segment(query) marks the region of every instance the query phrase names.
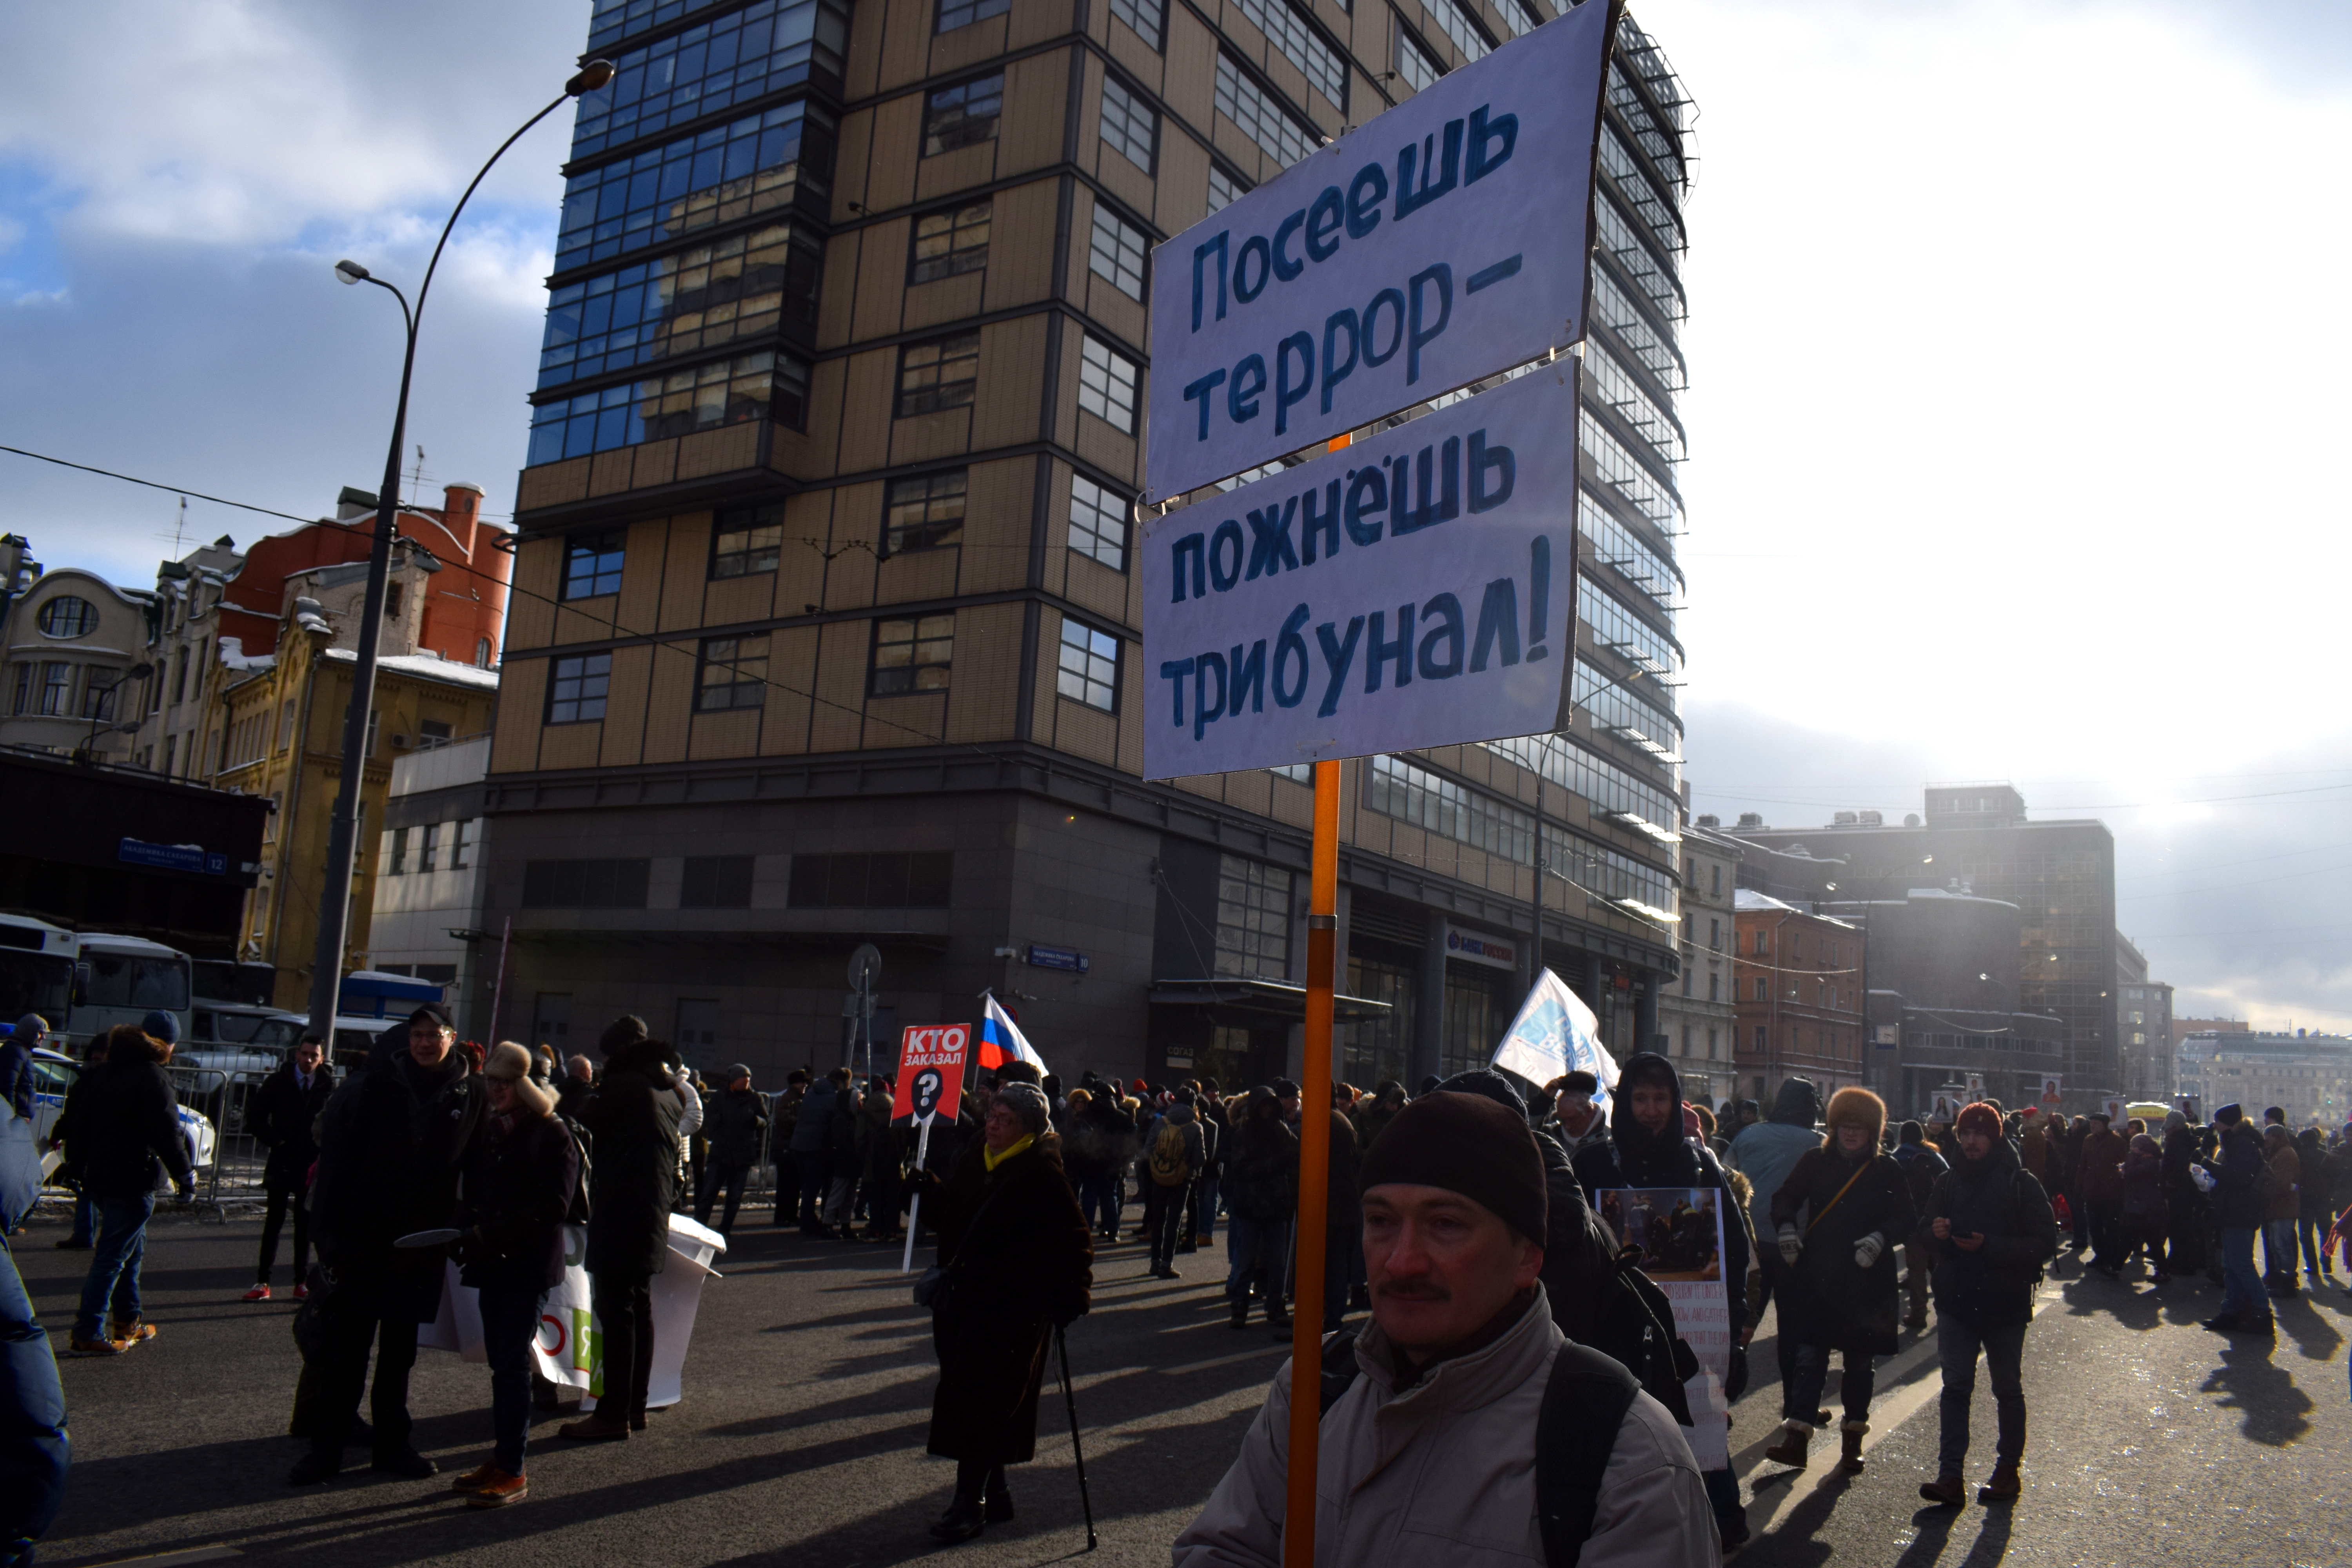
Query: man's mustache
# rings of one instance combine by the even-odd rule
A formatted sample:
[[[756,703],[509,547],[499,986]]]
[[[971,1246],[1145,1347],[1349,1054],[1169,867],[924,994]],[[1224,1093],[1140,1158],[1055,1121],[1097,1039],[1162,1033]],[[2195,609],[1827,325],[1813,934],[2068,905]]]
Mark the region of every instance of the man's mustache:
[[[1393,1300],[1419,1301],[1443,1301],[1451,1300],[1450,1292],[1432,1281],[1418,1279],[1382,1282],[1374,1288],[1375,1295]]]

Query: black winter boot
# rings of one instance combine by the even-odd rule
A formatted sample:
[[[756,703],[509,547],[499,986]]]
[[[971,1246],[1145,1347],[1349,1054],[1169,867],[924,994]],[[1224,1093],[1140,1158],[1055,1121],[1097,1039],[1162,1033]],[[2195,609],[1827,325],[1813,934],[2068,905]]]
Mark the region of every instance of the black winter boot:
[[[982,1496],[986,1482],[987,1466],[974,1461],[960,1461],[954,1494],[945,1513],[929,1526],[929,1533],[936,1539],[948,1543],[962,1542],[981,1534],[985,1523]]]
[[[996,1524],[1010,1522],[1015,1518],[1014,1507],[1009,1492],[1003,1466],[1000,1464],[992,1468],[987,1478],[983,1507],[983,1519],[986,1523]]]

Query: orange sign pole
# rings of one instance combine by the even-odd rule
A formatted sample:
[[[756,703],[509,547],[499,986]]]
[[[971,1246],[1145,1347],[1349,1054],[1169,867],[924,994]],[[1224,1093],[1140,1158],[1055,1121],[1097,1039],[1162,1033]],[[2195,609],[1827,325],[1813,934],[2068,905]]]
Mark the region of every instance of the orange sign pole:
[[[1305,1029],[1301,1080],[1300,1163],[1296,1252],[1292,1375],[1284,1562],[1286,1568],[1310,1568],[1314,1564],[1320,1367],[1332,1101],[1332,1056],[1336,952],[1337,847],[1341,764],[1327,760],[1315,764]]]

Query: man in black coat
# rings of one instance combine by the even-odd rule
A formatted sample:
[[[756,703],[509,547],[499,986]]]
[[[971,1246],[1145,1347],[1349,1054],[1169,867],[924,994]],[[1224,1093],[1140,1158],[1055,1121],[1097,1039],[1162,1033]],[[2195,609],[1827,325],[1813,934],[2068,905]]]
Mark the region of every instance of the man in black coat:
[[[414,1479],[435,1475],[438,1468],[412,1447],[406,1392],[417,1349],[416,1329],[436,1314],[444,1281],[443,1249],[395,1247],[403,1236],[448,1226],[457,1200],[459,1165],[485,1102],[444,1010],[428,1004],[409,1016],[404,1048],[390,1049],[381,1039],[362,1068],[332,1094],[320,1116],[322,1134],[312,1218],[331,1290],[323,1310],[324,1342],[317,1368],[316,1400],[308,1425],[311,1448],[289,1474],[289,1485],[312,1485],[335,1477],[367,1377],[371,1347],[377,1361],[372,1395],[373,1468]]]
[[[2014,1500],[2022,1489],[2019,1473],[2027,1425],[2021,1371],[2022,1344],[2032,1315],[2033,1283],[2056,1249],[2053,1205],[2001,1134],[2000,1113],[1980,1101],[1964,1108],[1953,1125],[1960,1163],[1936,1177],[1924,1207],[1935,1258],[1934,1280],[1942,1380],[1938,1479],[1919,1489],[1927,1500],[1956,1508],[1965,1500],[1963,1473],[1977,1359],[1981,1352],[1988,1363],[1999,1421],[1995,1469],[1978,1497],[1980,1503]]]
[[[154,1327],[142,1321],[140,1278],[144,1237],[159,1170],[168,1172],[183,1203],[187,1200],[193,1182],[193,1167],[172,1088],[163,1068],[172,1054],[174,1032],[169,1015],[150,1015],[154,1033],[142,1026],[119,1026],[108,1033],[106,1063],[85,1070],[60,1120],[66,1170],[96,1210],[98,1221],[91,1261],[69,1343],[69,1353],[79,1356],[116,1355],[155,1334]]]
[[[2242,1107],[2232,1102],[2216,1110],[2213,1120],[2221,1136],[2217,1160],[2199,1163],[2214,1182],[2213,1194],[2226,1285],[2220,1312],[2203,1325],[2218,1331],[2243,1331],[2269,1336],[2275,1333],[2268,1293],[2253,1266],[2253,1238],[2265,1224],[2269,1206],[2268,1169],[2261,1138],[2246,1121]]]
[[[585,1267],[592,1278],[592,1299],[600,1326],[604,1392],[593,1414],[559,1429],[565,1438],[593,1441],[625,1440],[632,1430],[644,1430],[653,1354],[651,1277],[663,1270],[668,1252],[668,1218],[677,1200],[683,1102],[679,1081],[682,1062],[668,1044],[647,1037],[643,1021],[625,1016],[606,1029],[599,1044],[607,1060],[601,1084],[582,1104],[578,1120],[595,1139]]]
[[[578,1151],[566,1126],[553,1116],[553,1096],[528,1072],[529,1055],[514,1041],[494,1045],[483,1068],[488,1109],[465,1157],[457,1226],[466,1232],[457,1244],[463,1284],[477,1288],[493,1394],[494,1452],[488,1462],[453,1483],[477,1509],[502,1506],[528,1496],[524,1469],[530,1418],[531,1341],[537,1333],[548,1292],[563,1278],[563,1227],[579,1181]]]
[[[722,1236],[731,1236],[751,1168],[759,1161],[770,1115],[766,1099],[753,1089],[750,1068],[738,1063],[722,1068],[718,1076],[723,1087],[707,1100],[703,1128],[709,1147],[697,1199],[697,1221],[708,1226],[715,1202],[723,1189],[726,1202],[718,1229]]]
[[[565,1120],[576,1121],[580,1105],[593,1089],[594,1065],[586,1056],[575,1054],[568,1059],[556,1089],[555,1113]]]
[[[247,1126],[256,1141],[269,1151],[263,1174],[267,1206],[257,1266],[257,1284],[242,1298],[249,1302],[270,1300],[270,1280],[281,1229],[289,1208],[293,1218],[293,1289],[296,1300],[306,1300],[310,1241],[307,1196],[311,1165],[319,1152],[313,1129],[334,1088],[334,1075],[323,1063],[323,1046],[318,1036],[305,1036],[282,1066],[268,1075],[254,1092],[247,1110]]]

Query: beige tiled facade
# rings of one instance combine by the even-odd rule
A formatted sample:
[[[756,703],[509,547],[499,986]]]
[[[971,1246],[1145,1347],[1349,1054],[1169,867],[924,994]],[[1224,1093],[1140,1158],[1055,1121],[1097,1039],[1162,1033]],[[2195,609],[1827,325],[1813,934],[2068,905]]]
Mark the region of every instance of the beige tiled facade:
[[[765,1068],[838,1059],[840,958],[859,935],[885,948],[884,1000],[906,1024],[971,1016],[982,985],[1020,993],[1048,1059],[1120,1072],[1272,1071],[1297,1047],[1283,1016],[1154,1002],[1155,982],[1238,972],[1297,974],[1304,936],[1223,960],[1220,889],[1240,862],[1288,872],[1304,866],[1309,790],[1265,772],[1149,784],[1140,779],[1146,683],[1131,502],[1140,487],[1150,349],[1140,270],[1094,266],[1097,209],[1153,247],[1207,215],[1213,186],[1244,192],[1284,165],[1221,105],[1220,76],[1311,146],[1403,98],[1397,27],[1441,70],[1466,63],[1450,32],[1474,26],[1499,44],[1552,14],[1485,0],[1406,0],[1412,21],[1368,0],[861,0],[849,14],[837,80],[820,62],[802,87],[603,148],[567,169],[576,176],[802,95],[837,122],[830,159],[803,151],[790,221],[823,241],[807,321],[755,342],[806,368],[802,416],[756,417],[564,457],[556,439],[520,477],[513,607],[489,786],[499,826],[488,917],[516,916],[518,966],[499,1026],[511,1032],[625,1010],[659,1021],[686,1002],[719,1008],[720,1052]],[[1675,883],[1671,816],[1641,832],[1483,747],[1450,747],[1415,760],[1426,775],[1545,820],[1500,851],[1367,802],[1364,763],[1346,766],[1349,895],[1441,944],[1445,922],[1525,934],[1538,891],[1532,846],[1558,835]],[[680,947],[677,919],[649,906],[575,912],[531,893],[535,862],[646,859],[655,889],[673,864],[731,856],[778,865],[793,892],[780,907],[741,906]],[[1674,934],[1655,921],[1558,874],[1543,879],[1548,961],[1611,1006],[1619,973],[1651,989],[1675,967]],[[793,856],[952,852],[953,895],[941,906],[818,906]],[[894,551],[887,537],[894,487],[961,477],[961,524],[950,542]],[[642,26],[605,0],[593,35],[627,74],[635,51],[742,7],[635,4]],[[915,281],[918,241],[984,197],[989,206],[983,265]],[[962,333],[978,337],[970,396],[902,410],[908,367]],[[933,95],[1003,75],[993,133],[932,147]],[[715,639],[765,637],[764,695],[705,711]],[[929,689],[892,690],[878,650],[906,626],[952,652]],[[1670,801],[1673,768],[1581,716],[1578,744]],[[1444,1007],[1432,1002],[1374,1051],[1398,1073],[1437,1066]],[[1082,406],[1090,342],[1134,369],[1130,420]],[[714,542],[758,513],[776,531],[772,569],[721,575]],[[1484,984],[1505,1018],[1527,973],[1447,978],[1442,956],[1421,975],[1428,995]],[[1588,661],[1671,707],[1672,689],[1580,626]],[[1065,674],[1066,640],[1118,650],[1094,685]],[[557,289],[680,245],[659,242],[555,274]],[[1115,142],[1109,119],[1139,109],[1151,126],[1141,163]],[[1024,963],[1030,944],[1087,952],[1085,974]],[[1082,491],[1115,538],[1087,549],[1071,516]],[[617,542],[618,574],[591,582],[573,564]],[[587,668],[604,682],[601,718],[570,704]],[[616,379],[611,373],[541,392],[541,410]],[[1603,563],[1590,577],[1638,599]]]

